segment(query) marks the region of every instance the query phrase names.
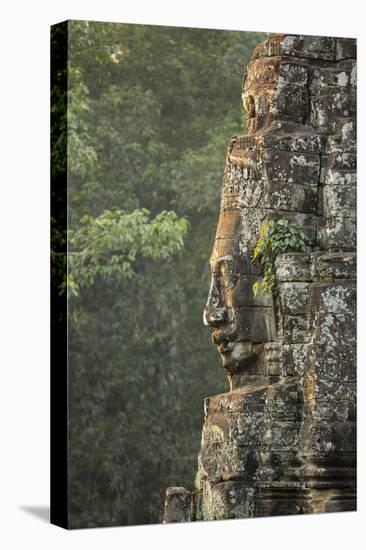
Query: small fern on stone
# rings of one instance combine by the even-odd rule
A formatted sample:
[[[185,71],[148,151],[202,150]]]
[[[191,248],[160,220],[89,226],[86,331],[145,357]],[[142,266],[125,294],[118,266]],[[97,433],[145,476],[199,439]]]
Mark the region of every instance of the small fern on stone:
[[[256,297],[260,290],[266,294],[277,293],[275,270],[275,261],[278,254],[304,250],[305,245],[304,234],[297,229],[293,224],[291,220],[285,218],[275,221],[276,220],[265,221],[260,230],[258,239],[252,255],[252,262],[258,261],[260,263],[263,275],[261,281],[256,281],[253,285],[253,293]]]

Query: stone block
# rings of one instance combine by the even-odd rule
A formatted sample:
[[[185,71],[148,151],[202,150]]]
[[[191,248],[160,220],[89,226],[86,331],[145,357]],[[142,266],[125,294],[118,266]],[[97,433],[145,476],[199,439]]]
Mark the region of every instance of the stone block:
[[[297,253],[284,253],[277,256],[275,264],[276,270],[276,278],[278,282],[306,281],[310,281],[312,278],[310,270],[311,262],[310,254],[299,252]]]
[[[310,300],[311,309],[321,314],[349,314],[354,315],[356,311],[356,290],[355,283],[348,281],[335,281],[331,282],[312,283],[309,288]]]
[[[334,133],[327,138],[327,142],[324,151],[324,158],[326,159],[327,156],[335,154],[347,153],[353,155],[357,155],[357,143],[356,139],[349,138],[345,141],[341,134]]]
[[[276,339],[276,326],[274,312],[272,308],[264,307],[240,307],[238,317],[238,326],[237,331],[239,340],[244,341],[261,342]]]
[[[212,483],[216,483],[224,479],[232,479],[253,480],[258,466],[258,462],[256,457],[256,453],[259,446],[248,445],[239,446],[231,444],[208,443],[201,446],[199,457],[199,467],[200,471],[204,472],[206,478]]]
[[[301,446],[303,451],[307,452],[316,453],[332,454],[339,453],[348,453],[353,450],[355,451],[356,441],[356,427],[355,422],[318,422],[314,421],[305,426],[302,435]]]
[[[347,153],[356,154],[357,150],[357,134],[356,136],[357,124],[355,118],[345,118],[337,120],[335,133],[327,137],[324,152],[326,156],[334,154],[338,154]]]
[[[258,238],[260,229],[265,221],[271,217],[271,213],[266,209],[258,207],[258,208],[243,208],[241,210],[241,223],[239,231],[239,250],[242,256],[251,258],[252,252]],[[252,273],[255,273],[259,269],[251,262]]]
[[[319,235],[319,240],[321,248],[325,250],[336,251],[355,251],[357,244],[356,242],[357,238],[357,229],[356,220],[352,218],[338,217],[326,219],[324,225],[320,230]]]
[[[268,186],[265,181],[261,180],[250,179],[243,183],[238,184],[235,193],[237,195],[236,200],[237,205],[241,208],[255,208],[261,205],[266,192]]]
[[[301,86],[303,87],[306,86],[307,80],[308,70],[307,66],[295,63],[281,63],[279,67],[279,79],[280,83],[284,83]]]
[[[309,326],[310,320],[309,316],[297,315],[283,315],[283,344],[300,343],[308,343],[310,339],[310,335]]]
[[[342,118],[355,116],[356,112],[356,95],[354,91],[349,88],[328,86],[321,88],[319,93],[314,99],[312,103],[311,118],[311,122],[322,131],[325,131],[331,133],[335,133],[337,125],[337,118]]]
[[[271,181],[268,185],[265,193],[263,197],[265,207],[294,212],[309,213],[316,214],[317,208],[317,185],[306,185],[284,182],[275,182]]]
[[[236,193],[235,202],[240,208],[248,208],[252,209],[258,207],[308,213],[316,213],[317,193],[317,185],[307,186],[286,182],[268,182],[253,180],[248,180],[244,185],[240,185]]]
[[[320,84],[323,88],[323,86],[329,86],[341,88],[350,86],[351,80],[351,72],[344,69],[340,68],[327,67],[327,68],[320,69]]]
[[[336,56],[336,39],[332,37],[301,35],[286,35],[283,40],[282,47],[282,54],[286,56],[292,56],[300,58],[331,60],[335,60]]]
[[[356,172],[352,169],[347,168],[343,169],[323,168],[321,174],[320,182],[326,185],[357,185],[357,176]]]
[[[209,410],[211,411],[215,408],[217,408],[224,414],[229,413],[250,412],[253,410],[263,410],[266,403],[268,387],[258,386],[260,387],[250,386],[239,388],[236,392],[231,392],[210,398],[210,406]]]
[[[198,473],[201,477],[203,476],[211,482],[216,482],[222,479],[223,471],[234,471],[235,466],[233,458],[233,447],[217,443],[207,443],[201,444],[201,448],[198,457]]]
[[[262,435],[265,418],[264,412],[260,411],[253,411],[250,413],[246,412],[239,415],[235,418],[235,424],[230,431],[230,439],[236,446],[256,446],[261,444]]]
[[[262,154],[262,160],[266,176],[269,180],[274,182],[279,181],[284,181],[289,183],[308,184],[315,184],[318,180],[319,176],[320,164],[319,156],[315,154],[303,153],[295,154],[291,152],[265,149]]]
[[[356,207],[357,209],[356,200],[356,186],[352,185],[344,186],[346,185],[326,185],[323,189],[323,207],[324,217],[328,218],[333,217],[356,218]]]
[[[354,61],[353,66],[351,72],[351,86],[354,86],[356,90],[357,86],[357,63],[355,62]]]
[[[334,253],[324,254],[320,253],[314,256],[314,266],[315,270],[314,277],[315,279],[326,280],[349,279],[353,280],[356,279],[357,274],[356,255],[355,251],[354,252]]]
[[[254,296],[253,287],[254,283],[258,282],[260,283],[262,278],[255,276],[247,275],[243,277],[236,282],[234,288],[232,289],[233,303],[235,303],[236,307],[240,307],[244,306],[249,307],[273,307],[273,299],[271,295],[266,294],[262,292],[258,292],[256,296]]]
[[[254,517],[255,513],[255,489],[253,485],[248,484],[238,481],[227,481],[208,486],[206,483],[204,496],[203,517],[204,520],[216,520],[242,518]]]
[[[303,381],[304,393],[304,399],[307,404],[315,400],[321,402],[325,401],[332,403],[348,401],[350,403],[355,403],[355,394],[356,386],[355,382],[351,382],[334,379],[319,379],[315,375],[311,376],[306,376]]]
[[[286,282],[279,285],[279,292],[282,311],[283,313],[292,315],[305,314],[309,312],[309,295],[308,291],[309,283],[303,282]]]
[[[203,428],[202,437],[202,444],[206,446],[215,444],[229,446],[233,446],[237,445],[244,446],[256,446],[260,444],[262,430],[265,418],[264,410],[249,410],[244,413],[237,413],[228,415],[222,414],[215,414],[207,418]]]
[[[261,447],[258,452],[260,466],[257,472],[257,478],[259,487],[266,483],[278,480],[294,480],[298,478],[297,471],[301,463],[296,448],[288,450],[280,450],[270,449],[266,447]]]
[[[350,403],[346,400],[342,401],[322,401],[318,399],[308,402],[304,409],[304,414],[309,417],[315,420],[325,420],[330,422],[337,421],[355,421],[355,408],[354,404]]]
[[[272,450],[281,451],[294,450],[299,442],[299,436],[300,424],[295,424],[297,422],[275,421],[266,428],[262,442],[262,446]]]
[[[323,380],[341,380],[344,382],[351,382],[356,380],[356,336],[357,332],[355,311],[350,315],[321,314],[316,316],[314,331],[314,337],[311,352],[311,360],[314,367],[317,378]]]
[[[286,375],[291,376],[303,376],[307,365],[307,360],[308,354],[309,344],[287,344],[283,345],[283,368]]]
[[[276,121],[276,128],[273,129],[273,132],[269,132],[263,135],[261,145],[265,148],[282,151],[295,152],[302,153],[319,154],[321,150],[321,143],[319,134],[312,131],[305,131],[304,126]]]
[[[323,157],[322,162],[322,167],[326,170],[330,170],[334,171],[343,170],[351,172],[357,168],[357,156],[355,153],[341,152],[336,152]]]
[[[270,107],[271,114],[278,117],[285,116],[290,118],[294,122],[301,123],[308,113],[308,93],[306,88],[293,84],[288,83],[280,77],[275,91],[273,95]]]
[[[275,422],[281,421],[290,422],[297,422],[301,417],[301,404],[299,390],[297,384],[290,385],[286,384],[278,384],[274,386],[272,398],[268,401],[270,418]]]
[[[350,38],[336,38],[336,60],[338,61],[344,59],[350,59],[348,58],[356,59],[357,55],[357,43],[356,39]]]

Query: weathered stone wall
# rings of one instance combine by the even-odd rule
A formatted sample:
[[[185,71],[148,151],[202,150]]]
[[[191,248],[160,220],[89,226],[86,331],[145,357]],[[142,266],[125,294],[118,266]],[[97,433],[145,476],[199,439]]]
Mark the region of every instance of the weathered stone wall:
[[[205,416],[194,491],[191,495],[189,518],[185,489],[168,490],[165,521],[204,520],[349,510],[356,510],[355,444],[356,412],[356,87],[356,45],[354,39],[285,35],[275,35],[255,48],[243,82],[243,103],[246,114],[247,135],[232,138],[228,150],[223,185],[220,218],[212,256],[213,278],[204,322],[214,328],[213,338],[221,355],[230,383],[230,392],[205,399]],[[280,254],[275,262],[279,296],[253,298],[252,283],[261,275],[250,259],[263,221],[289,217],[305,235],[306,251]],[[175,504],[179,493],[186,511],[170,513],[169,498],[174,493]]]

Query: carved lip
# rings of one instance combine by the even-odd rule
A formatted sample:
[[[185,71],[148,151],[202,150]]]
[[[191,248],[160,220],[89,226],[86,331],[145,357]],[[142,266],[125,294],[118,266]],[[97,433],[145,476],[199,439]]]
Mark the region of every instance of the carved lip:
[[[224,340],[218,347],[218,351],[222,354],[229,353],[233,351],[234,347],[234,342],[229,340]]]
[[[221,329],[217,329],[213,331],[212,336],[213,343],[219,348],[222,345],[226,346],[230,343],[234,342],[237,338],[237,334],[236,330],[226,331]]]

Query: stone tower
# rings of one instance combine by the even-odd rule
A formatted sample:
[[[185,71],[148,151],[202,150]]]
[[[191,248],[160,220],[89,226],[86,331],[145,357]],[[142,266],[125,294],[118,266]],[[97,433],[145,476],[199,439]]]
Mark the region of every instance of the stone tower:
[[[242,97],[246,118],[246,135],[232,138],[229,145],[223,183],[220,216],[211,259],[212,281],[203,321],[213,329],[212,338],[218,349],[229,381],[229,392],[205,399],[205,416],[194,492],[178,487],[167,489],[164,521],[204,520],[352,510],[356,510],[356,412],[356,41],[352,39],[295,35],[274,35],[256,47],[245,74]],[[260,269],[251,259],[262,223],[287,218],[305,237],[305,249],[278,255],[275,266],[277,290],[275,295],[253,294],[253,283],[261,278]]]

